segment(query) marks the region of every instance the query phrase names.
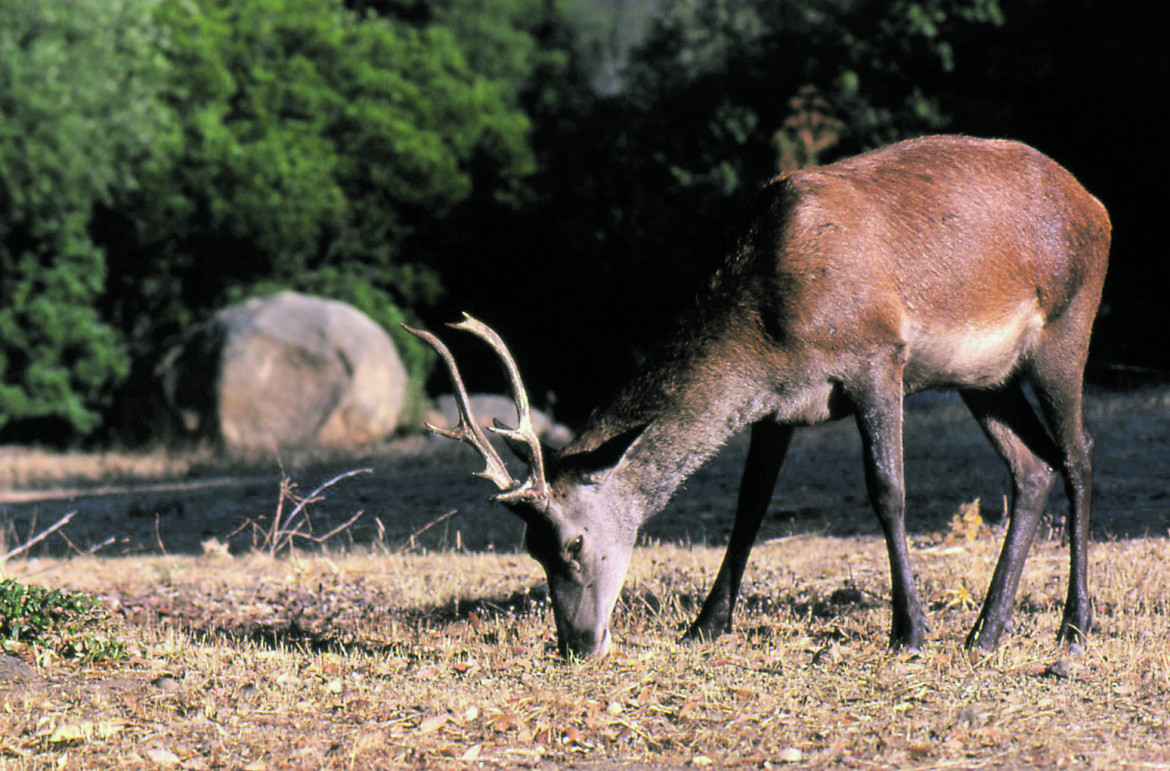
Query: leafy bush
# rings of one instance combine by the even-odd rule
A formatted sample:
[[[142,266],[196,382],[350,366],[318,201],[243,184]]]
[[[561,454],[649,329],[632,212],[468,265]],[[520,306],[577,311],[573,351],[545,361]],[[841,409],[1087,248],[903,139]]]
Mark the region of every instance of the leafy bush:
[[[156,47],[157,32],[149,19],[154,0],[45,0],[45,2],[0,2],[0,430],[22,421],[25,427],[18,435],[28,439],[52,425],[83,435],[95,429],[112,387],[127,374],[129,361],[123,338],[101,315],[98,304],[107,288],[105,254],[89,232],[93,212],[139,184],[142,170],[155,160],[155,143],[168,118],[158,96],[166,66]]]
[[[483,183],[506,187],[533,169],[533,157],[527,145],[528,120],[501,83],[472,71],[462,46],[445,26],[432,24],[417,28],[382,17],[352,13],[335,0],[162,0],[157,19],[167,33],[166,51],[173,68],[167,95],[183,137],[170,166],[151,179],[125,229],[110,235],[129,247],[118,269],[118,319],[143,349],[240,293],[255,294],[254,284],[304,285],[330,273],[352,274],[405,307],[415,307],[434,295],[434,273],[419,282],[419,260],[402,254],[402,241],[420,222],[439,219],[472,191],[472,158],[490,158],[491,175]],[[148,329],[133,330],[143,313],[157,322]]]
[[[102,627],[105,617],[99,602],[90,595],[59,590],[24,586],[10,579],[0,581],[0,644],[7,650],[30,647],[38,651],[48,651],[62,658],[88,660],[123,657],[125,653],[123,642],[104,632]]]
[[[399,324],[440,295],[439,277],[426,244],[405,240],[420,227],[440,222],[473,192],[512,202],[536,163],[528,143],[530,122],[518,98],[514,81],[531,75],[529,18],[459,13],[462,2],[446,2],[441,13],[412,21],[349,10],[338,0],[161,0],[155,17],[166,33],[164,48],[172,69],[165,98],[178,126],[172,161],[148,179],[139,196],[108,218],[103,233],[112,255],[109,317],[127,335],[136,358],[148,357],[163,340],[235,300],[292,289],[351,303],[389,330],[416,382],[424,380],[432,359],[416,341],[401,333]],[[512,53],[504,61],[485,54],[505,44]],[[477,68],[471,62],[494,62],[493,67]]]

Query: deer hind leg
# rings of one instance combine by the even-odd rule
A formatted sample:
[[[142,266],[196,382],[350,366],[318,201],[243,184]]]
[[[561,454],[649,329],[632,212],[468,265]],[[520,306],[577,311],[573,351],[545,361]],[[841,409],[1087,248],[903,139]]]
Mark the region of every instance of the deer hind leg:
[[[1068,592],[1058,639],[1077,648],[1092,629],[1092,609],[1087,583],[1090,506],[1092,491],[1092,439],[1085,426],[1083,411],[1083,374],[1091,314],[1063,319],[1072,330],[1059,339],[1052,341],[1034,357],[1030,378],[1045,418],[1053,434],[1060,456],[1060,468],[1070,505],[1068,528],[1070,547],[1070,571]],[[1079,351],[1080,355],[1070,355],[1070,351]],[[1053,331],[1054,336],[1060,332],[1059,328]]]
[[[1009,624],[1022,571],[1055,478],[1052,468],[1058,465],[1060,455],[1050,436],[1025,397],[1020,381],[1016,380],[995,391],[963,391],[961,395],[992,444],[1008,466],[1012,480],[1011,512],[1006,537],[979,618],[966,640],[966,648],[988,651],[994,648]]]
[[[861,435],[867,489],[871,503],[884,532],[891,572],[892,609],[893,613],[890,641],[891,649],[921,650],[928,627],[917,592],[910,564],[905,527],[905,497],[902,442],[903,406],[901,366],[891,367],[860,390],[846,389],[854,406],[857,424]]]
[[[741,481],[734,524],[721,568],[697,618],[689,628],[684,640],[711,640],[731,630],[734,607],[746,565],[791,440],[793,428],[768,419],[752,425],[750,446]]]

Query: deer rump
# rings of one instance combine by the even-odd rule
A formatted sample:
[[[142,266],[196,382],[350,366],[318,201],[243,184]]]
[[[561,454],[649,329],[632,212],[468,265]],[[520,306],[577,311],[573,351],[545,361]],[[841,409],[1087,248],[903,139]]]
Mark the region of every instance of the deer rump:
[[[639,525],[663,508],[680,483],[737,431],[750,426],[752,437],[726,557],[688,639],[708,639],[730,630],[739,585],[794,428],[852,414],[862,438],[867,490],[885,534],[891,566],[894,647],[917,649],[925,642],[926,621],[915,587],[906,543],[902,465],[902,398],[921,389],[957,389],[1011,472],[1013,490],[1009,529],[982,611],[965,645],[990,650],[1007,627],[1023,566],[1054,480],[1061,475],[1069,497],[1070,581],[1058,639],[1078,646],[1092,625],[1086,574],[1092,442],[1082,420],[1083,371],[1107,265],[1110,225],[1106,211],[1067,171],[1022,143],[961,137],[929,137],[904,142],[823,167],[782,174],[759,193],[741,238],[675,331],[563,450],[553,455],[534,438],[520,374],[502,340],[487,326],[470,318],[458,326],[488,341],[507,367],[519,415],[518,429],[497,429],[517,446],[532,471],[523,483],[510,477],[471,414],[454,359],[435,335],[412,330],[441,352],[461,400],[461,426],[445,435],[471,443],[484,457],[499,500],[528,522],[526,547],[546,570],[562,654],[603,655],[610,645],[609,619],[624,580]],[[1039,416],[1023,393],[1029,381],[1040,409]]]

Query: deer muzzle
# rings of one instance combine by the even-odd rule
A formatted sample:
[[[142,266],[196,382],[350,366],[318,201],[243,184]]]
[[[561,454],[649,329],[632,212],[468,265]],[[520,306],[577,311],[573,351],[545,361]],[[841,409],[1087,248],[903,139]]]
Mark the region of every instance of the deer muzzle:
[[[578,630],[568,631],[559,635],[558,649],[561,656],[568,659],[602,658],[608,653],[611,643],[611,637],[608,626],[599,632],[592,630]]]

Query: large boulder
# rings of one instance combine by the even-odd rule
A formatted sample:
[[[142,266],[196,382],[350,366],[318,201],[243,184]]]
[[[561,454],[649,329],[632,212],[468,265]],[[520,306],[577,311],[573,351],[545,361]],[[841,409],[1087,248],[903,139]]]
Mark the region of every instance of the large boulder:
[[[383,439],[397,428],[407,395],[407,374],[387,333],[365,315],[344,303],[288,292],[229,306],[187,333],[161,359],[154,373],[173,436],[216,441],[231,449],[262,449],[313,446],[353,449]]]

